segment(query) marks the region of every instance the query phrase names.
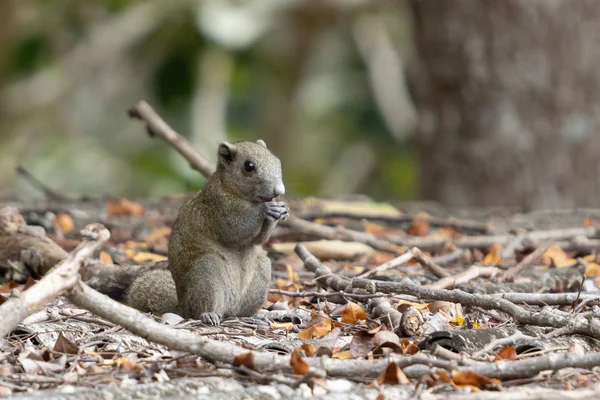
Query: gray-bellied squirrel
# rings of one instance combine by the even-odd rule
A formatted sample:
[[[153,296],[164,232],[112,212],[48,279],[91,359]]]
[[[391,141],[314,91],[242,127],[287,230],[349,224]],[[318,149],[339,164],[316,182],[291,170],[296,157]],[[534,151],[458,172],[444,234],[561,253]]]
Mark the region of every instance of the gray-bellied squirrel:
[[[265,301],[271,276],[271,262],[261,245],[269,239],[278,221],[287,219],[289,211],[285,203],[272,200],[285,193],[280,160],[269,151],[263,141],[253,142],[220,143],[218,150],[218,162],[216,171],[207,181],[202,190],[182,207],[173,226],[169,241],[168,254],[169,270],[150,270],[135,280],[127,293],[126,302],[134,308],[159,315],[168,312],[175,312],[187,318],[199,319],[206,324],[218,324],[223,317],[234,316],[252,316],[260,309]]]

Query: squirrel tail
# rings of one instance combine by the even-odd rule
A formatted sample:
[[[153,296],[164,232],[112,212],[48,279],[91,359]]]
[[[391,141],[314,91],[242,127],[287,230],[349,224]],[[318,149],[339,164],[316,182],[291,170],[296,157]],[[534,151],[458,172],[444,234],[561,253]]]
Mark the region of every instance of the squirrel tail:
[[[178,303],[175,285],[173,278],[169,270],[161,269],[155,269],[144,273],[134,280],[126,295],[126,304],[143,312],[150,312],[156,315],[161,315],[168,312],[175,313],[177,308]]]

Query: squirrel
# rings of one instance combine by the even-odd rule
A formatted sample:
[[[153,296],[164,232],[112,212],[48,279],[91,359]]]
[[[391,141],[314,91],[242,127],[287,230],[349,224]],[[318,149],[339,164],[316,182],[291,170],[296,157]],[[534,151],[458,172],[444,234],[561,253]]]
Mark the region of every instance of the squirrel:
[[[143,274],[134,281],[126,296],[127,304],[142,311],[160,315],[167,312],[174,312],[186,318],[198,319],[205,324],[218,325],[223,317],[250,317],[260,309],[265,301],[271,276],[271,262],[261,245],[269,239],[278,221],[287,219],[289,211],[285,203],[272,200],[285,193],[280,160],[268,150],[264,140],[255,142],[220,142],[218,149],[218,163],[215,173],[211,175],[202,189],[181,208],[172,229],[168,249],[168,269],[151,270]]]

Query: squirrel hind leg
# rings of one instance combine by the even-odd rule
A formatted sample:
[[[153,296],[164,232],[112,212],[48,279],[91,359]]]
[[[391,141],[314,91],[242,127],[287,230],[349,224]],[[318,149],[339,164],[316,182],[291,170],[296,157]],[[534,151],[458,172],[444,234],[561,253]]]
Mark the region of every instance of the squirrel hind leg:
[[[161,315],[168,312],[174,313],[177,312],[177,297],[175,284],[170,271],[163,269],[157,269],[146,272],[135,279],[126,296],[126,304],[143,312],[150,312],[156,315]]]

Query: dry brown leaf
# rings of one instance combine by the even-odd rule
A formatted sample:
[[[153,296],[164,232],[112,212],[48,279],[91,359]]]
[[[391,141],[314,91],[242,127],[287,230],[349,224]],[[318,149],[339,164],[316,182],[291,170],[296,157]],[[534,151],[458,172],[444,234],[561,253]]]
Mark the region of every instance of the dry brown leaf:
[[[372,339],[373,335],[372,335],[365,331],[360,331],[353,335],[349,346],[352,354],[353,358],[359,358],[366,357],[373,348]]]
[[[366,222],[364,232],[366,233],[375,234],[385,232],[387,228],[384,226],[376,223],[370,222]]]
[[[29,276],[27,280],[23,286],[22,292],[28,289],[36,283],[36,280]]]
[[[437,312],[443,312],[445,316],[448,315],[454,316],[457,315],[463,315],[464,313],[462,307],[458,302],[458,304],[449,302],[441,301],[434,301],[429,308],[431,312],[435,314]]]
[[[317,352],[317,349],[311,344],[307,343],[303,343],[298,349],[303,350],[305,354],[307,357],[311,357],[313,355]]]
[[[79,347],[73,343],[68,339],[64,336],[62,332],[60,332],[54,346],[53,350],[57,352],[71,354],[79,354]]]
[[[451,227],[442,227],[431,234],[432,237],[441,238],[454,239],[458,238],[462,236],[461,234]]]
[[[586,266],[585,275],[587,277],[595,277],[600,276],[600,265],[592,262]]]
[[[84,353],[85,353],[94,357],[97,357],[99,362],[104,360],[104,357],[100,354],[92,350],[88,349],[84,349]]]
[[[392,343],[400,346],[400,338],[394,332],[385,330],[381,330],[374,335],[372,340],[373,346],[377,347],[381,346],[386,343]]]
[[[280,294],[268,293],[267,297],[267,301],[271,303],[275,303],[280,302],[285,300],[284,296]]]
[[[254,355],[251,351],[247,353],[243,353],[235,357],[233,361],[233,366],[234,366],[238,367],[243,365],[244,366],[252,370],[257,371],[257,370],[255,366]]]
[[[439,370],[435,372],[436,377],[442,380],[443,382],[448,383],[452,383],[452,379],[445,370]]]
[[[1,286],[0,287],[0,293],[8,293],[13,289],[17,288],[19,289],[20,284],[12,280]]]
[[[302,340],[309,340],[313,338],[318,338],[323,336],[330,332],[333,328],[333,321],[330,319],[328,319],[317,323],[298,333],[298,337]]]
[[[140,365],[136,362],[126,357],[121,357],[114,360],[113,359],[113,364],[118,366],[121,370],[133,372],[134,371],[138,371],[142,369]]]
[[[414,307],[420,311],[426,310],[430,308],[431,303],[418,303],[405,300],[400,300],[397,305],[405,305],[409,307],[411,306]]]
[[[452,379],[455,384],[463,386],[465,385],[472,386],[479,388],[483,386],[483,385],[494,384],[498,382],[497,380],[493,380],[485,376],[479,374],[472,371],[466,370],[452,370]]]
[[[314,331],[314,337],[319,338],[324,336],[331,332],[334,327],[333,321],[330,319],[323,321],[312,326],[312,327]]]
[[[501,255],[503,249],[501,245],[497,243],[493,243],[488,249],[488,253],[483,260],[483,264],[486,265],[495,265],[499,264],[502,258]]]
[[[584,226],[587,227],[595,227],[596,225],[596,224],[595,220],[590,217],[588,217],[584,219]]]
[[[401,342],[401,347],[403,351],[403,354],[408,355],[413,355],[420,351],[419,350],[418,346],[411,342],[407,339],[402,339]]]
[[[287,331],[293,328],[294,326],[295,325],[291,322],[277,322],[273,321],[272,323],[271,321],[271,328],[274,329],[283,329]]]
[[[110,199],[107,204],[107,211],[110,216],[118,215],[129,216],[143,216],[145,212],[143,206],[138,202],[131,201],[127,199]]]
[[[304,361],[300,355],[298,350],[294,350],[291,356],[290,360],[290,364],[292,368],[293,373],[296,375],[305,375],[308,373],[309,369],[309,365]]]
[[[406,232],[408,234],[414,236],[421,236],[419,237],[425,236],[429,233],[430,227],[430,225],[428,221],[423,219],[415,219],[409,227]]]
[[[69,214],[58,212],[53,223],[53,227],[54,227],[56,231],[66,234],[70,232],[74,229],[74,223],[72,218]]]
[[[357,275],[361,274],[365,271],[365,267],[363,266],[358,265],[344,264],[343,266],[344,270],[347,270],[352,271],[353,274]]]
[[[378,265],[385,263],[390,261],[396,257],[395,254],[380,251],[376,251],[376,252],[373,259],[373,264]],[[405,251],[400,252],[404,254]]]
[[[547,265],[553,265],[557,268],[562,268],[574,266],[577,262],[576,260],[570,257],[557,245],[552,245],[554,246],[550,246],[542,256],[543,262]]]
[[[410,382],[402,370],[398,366],[395,362],[391,362],[378,378],[376,380],[379,385],[386,384],[396,385],[400,384],[402,385],[406,385],[410,384]]]
[[[106,264],[114,264],[114,262],[112,258],[108,253],[104,251],[100,251],[99,254],[99,259],[101,263]]]
[[[385,326],[384,324],[377,320],[371,320],[367,321],[367,323],[368,326],[372,326],[367,332],[372,335],[373,335],[382,330]],[[373,324],[375,325],[369,325],[369,323]]]
[[[149,234],[144,237],[144,241],[148,242],[149,243],[154,243],[159,241],[169,236],[172,230],[168,227],[166,226],[162,226],[160,227],[154,228]]]
[[[361,320],[366,320],[367,315],[363,308],[357,304],[349,301],[343,311],[341,316],[341,320],[343,323],[352,324],[357,322]]]
[[[513,361],[517,359],[517,354],[515,348],[511,346],[506,346],[498,352],[495,358],[496,361],[503,360],[509,360]]]
[[[123,248],[127,250],[144,249],[148,249],[149,247],[147,243],[143,242],[138,242],[130,240],[129,240],[122,244]]]
[[[145,252],[139,252],[134,254],[131,258],[135,263],[139,264],[150,261],[154,262],[163,261],[167,259],[167,257],[165,256],[153,253]]]
[[[345,350],[347,351],[343,351],[335,353],[331,358],[338,359],[351,359],[353,358],[351,350]]]

